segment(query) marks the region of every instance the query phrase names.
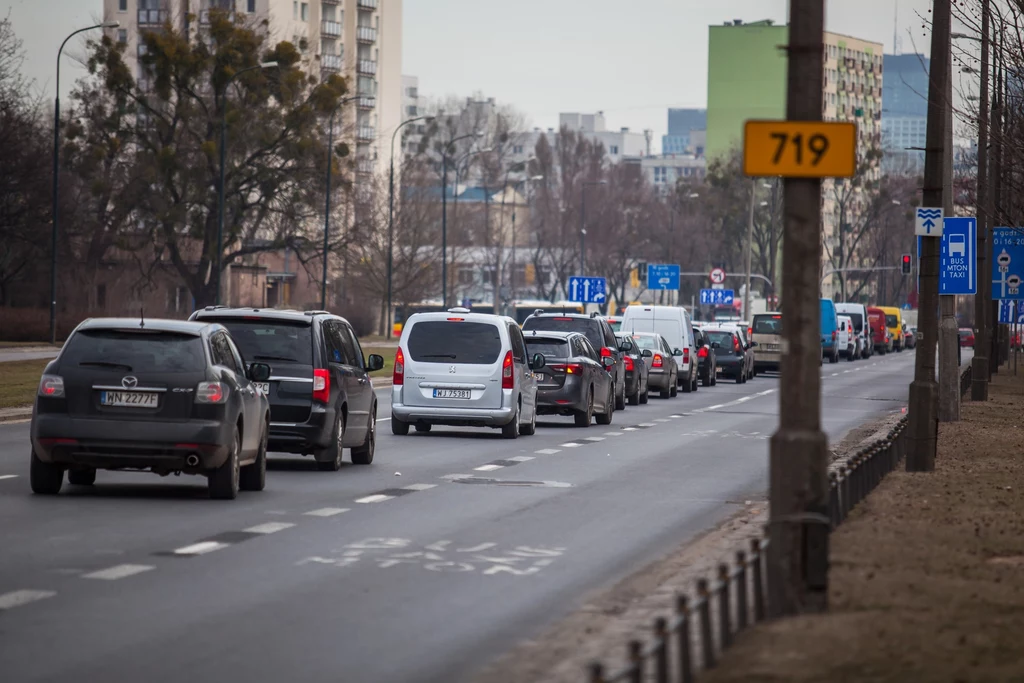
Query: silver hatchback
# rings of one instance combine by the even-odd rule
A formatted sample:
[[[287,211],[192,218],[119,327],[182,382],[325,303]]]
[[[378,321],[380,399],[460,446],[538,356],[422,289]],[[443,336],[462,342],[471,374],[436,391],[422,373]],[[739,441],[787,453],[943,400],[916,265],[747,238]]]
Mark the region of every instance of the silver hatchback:
[[[534,371],[544,367],[544,358],[540,353],[529,359],[521,329],[513,318],[488,314],[477,314],[463,308],[454,308],[444,312],[425,313],[412,315],[403,328],[395,361],[391,413],[392,433],[405,436],[413,426],[417,432],[428,432],[433,425],[485,427],[500,428],[504,438],[514,439],[521,435],[533,435],[536,425],[537,384]]]

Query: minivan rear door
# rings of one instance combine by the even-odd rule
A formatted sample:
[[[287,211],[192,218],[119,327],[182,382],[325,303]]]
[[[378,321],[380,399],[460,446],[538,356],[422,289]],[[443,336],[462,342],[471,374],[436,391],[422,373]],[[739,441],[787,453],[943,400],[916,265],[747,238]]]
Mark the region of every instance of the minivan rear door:
[[[498,409],[502,407],[502,365],[510,351],[501,334],[499,322],[472,321],[456,315],[444,319],[413,320],[408,327],[408,335],[403,343],[405,354],[405,380],[402,399],[405,405],[456,408]],[[515,363],[509,354],[508,361]]]

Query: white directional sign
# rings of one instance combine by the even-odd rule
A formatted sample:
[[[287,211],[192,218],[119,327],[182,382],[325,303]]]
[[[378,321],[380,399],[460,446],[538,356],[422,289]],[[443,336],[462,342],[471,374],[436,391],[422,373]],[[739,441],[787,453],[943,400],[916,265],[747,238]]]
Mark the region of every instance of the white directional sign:
[[[917,207],[915,214],[915,234],[917,235],[937,237],[942,235],[943,231],[943,209],[940,207]]]
[[[716,267],[711,270],[709,277],[712,283],[718,285],[723,284],[726,278],[726,272],[721,268]]]

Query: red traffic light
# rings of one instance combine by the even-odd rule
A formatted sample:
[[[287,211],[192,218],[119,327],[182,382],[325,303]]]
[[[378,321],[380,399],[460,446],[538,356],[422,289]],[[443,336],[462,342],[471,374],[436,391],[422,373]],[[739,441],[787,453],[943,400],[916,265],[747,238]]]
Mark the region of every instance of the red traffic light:
[[[906,275],[911,273],[911,254],[903,254],[902,256],[901,273]]]
[[[904,254],[902,258],[903,263],[906,264],[910,264],[911,260],[911,258],[909,254]]]

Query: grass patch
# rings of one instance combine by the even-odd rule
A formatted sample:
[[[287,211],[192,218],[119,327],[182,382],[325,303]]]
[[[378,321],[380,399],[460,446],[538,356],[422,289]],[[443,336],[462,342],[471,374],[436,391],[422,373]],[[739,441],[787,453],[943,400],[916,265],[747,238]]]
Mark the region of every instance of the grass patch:
[[[0,363],[0,408],[7,408],[31,405],[36,394],[42,372],[51,359],[29,360],[5,362]]]

